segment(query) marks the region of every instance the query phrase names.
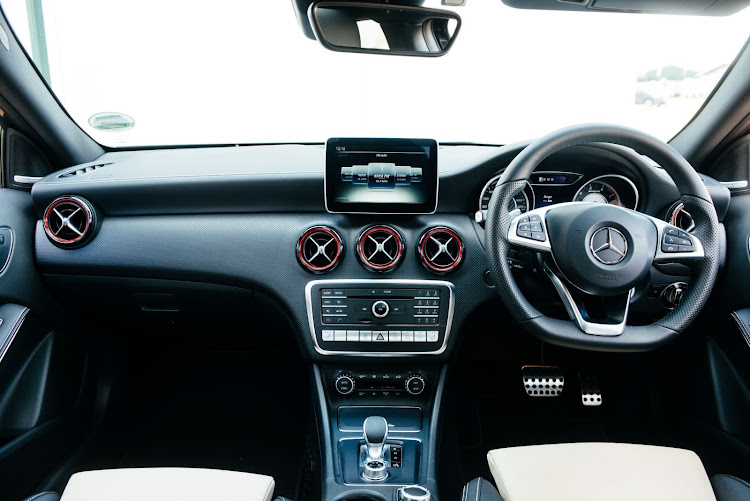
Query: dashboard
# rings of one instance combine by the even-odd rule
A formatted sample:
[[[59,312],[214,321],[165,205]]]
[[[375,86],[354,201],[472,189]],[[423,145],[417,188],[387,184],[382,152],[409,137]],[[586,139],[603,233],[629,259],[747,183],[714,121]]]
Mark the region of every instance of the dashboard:
[[[315,361],[355,355],[390,356],[428,355],[437,361],[449,357],[476,311],[501,302],[487,272],[483,213],[499,176],[524,146],[437,145],[433,142],[416,145],[429,154],[413,162],[376,155],[393,150],[394,145],[368,145],[366,158],[328,160],[326,145],[279,145],[109,152],[93,163],[66,168],[43,179],[31,191],[38,219],[35,235],[35,261],[47,282],[72,311],[122,318],[123,322],[148,321],[150,311],[170,311],[204,317],[210,323],[217,322],[215,303],[239,305],[221,315],[246,316],[248,290],[264,316],[271,306],[297,331],[301,351]],[[671,179],[652,162],[629,149],[613,145],[595,144],[566,149],[542,162],[510,209],[524,211],[555,203],[578,200],[619,205],[663,219],[677,217],[688,230],[688,215],[676,212],[680,196]],[[634,298],[633,311],[663,315],[669,309],[659,300],[668,284],[690,280],[679,270],[654,270],[652,280]],[[342,190],[329,192],[333,180],[346,192],[359,183],[357,204],[371,204],[381,196],[388,200],[382,207],[329,207],[333,197],[346,204]],[[730,202],[728,190],[709,178],[704,178],[722,219]],[[518,265],[539,299],[550,284],[530,266]],[[412,196],[424,206],[393,207]],[[515,328],[508,316],[500,331]],[[508,257],[523,264],[523,255]]]

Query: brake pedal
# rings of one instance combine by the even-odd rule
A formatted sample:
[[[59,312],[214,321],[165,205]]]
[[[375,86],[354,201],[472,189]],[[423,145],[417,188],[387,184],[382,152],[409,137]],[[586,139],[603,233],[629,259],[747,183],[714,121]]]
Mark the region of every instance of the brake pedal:
[[[564,386],[564,373],[559,367],[551,366],[528,365],[522,367],[522,377],[524,388],[528,396],[533,397],[556,397],[562,394]]]
[[[589,406],[593,407],[602,405],[602,395],[598,380],[595,374],[584,370],[580,370],[579,373],[580,388],[582,403],[585,406]]]

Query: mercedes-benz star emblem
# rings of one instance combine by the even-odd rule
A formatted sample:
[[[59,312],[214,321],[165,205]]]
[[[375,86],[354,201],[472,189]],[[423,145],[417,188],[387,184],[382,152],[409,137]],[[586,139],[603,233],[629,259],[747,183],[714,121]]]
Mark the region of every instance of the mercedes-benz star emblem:
[[[593,234],[590,241],[590,249],[594,257],[600,262],[606,265],[614,265],[619,263],[627,256],[627,240],[623,234],[617,229],[610,227],[602,227]]]

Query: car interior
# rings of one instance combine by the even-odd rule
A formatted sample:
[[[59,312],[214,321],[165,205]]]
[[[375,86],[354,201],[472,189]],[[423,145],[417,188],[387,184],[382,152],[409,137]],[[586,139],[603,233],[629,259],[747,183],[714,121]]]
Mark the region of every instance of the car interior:
[[[129,2],[0,0],[0,499],[10,501],[235,501],[489,501],[750,500],[750,2],[746,0],[289,0],[273,2]]]

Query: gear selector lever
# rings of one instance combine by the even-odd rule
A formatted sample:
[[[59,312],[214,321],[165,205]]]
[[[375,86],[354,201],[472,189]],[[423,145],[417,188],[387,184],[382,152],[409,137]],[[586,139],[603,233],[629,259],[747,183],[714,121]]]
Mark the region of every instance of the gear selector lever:
[[[384,448],[388,432],[388,424],[385,418],[378,416],[369,416],[364,422],[363,428],[364,436],[367,446],[368,460],[383,460],[384,452]]]
[[[380,416],[370,416],[364,421],[363,430],[364,439],[366,443],[366,458],[364,462],[364,468],[363,477],[368,480],[375,481],[381,481],[386,479],[388,474],[384,458],[386,441],[388,432],[388,424],[385,418]]]

